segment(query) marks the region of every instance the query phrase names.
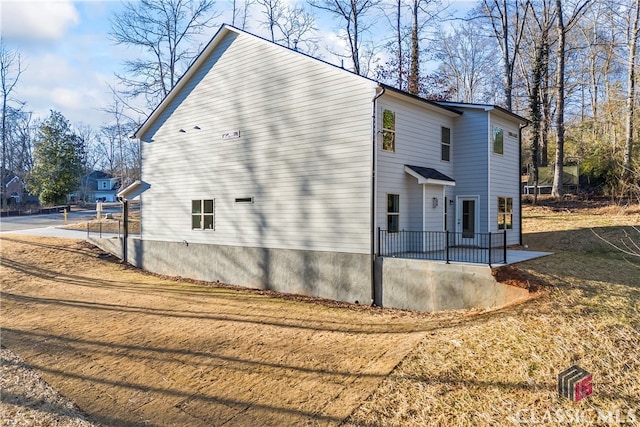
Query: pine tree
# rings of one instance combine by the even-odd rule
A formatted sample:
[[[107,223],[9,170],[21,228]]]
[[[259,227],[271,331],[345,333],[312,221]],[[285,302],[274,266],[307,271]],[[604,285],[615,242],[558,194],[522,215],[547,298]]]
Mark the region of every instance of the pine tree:
[[[34,165],[28,180],[28,188],[31,193],[39,195],[40,201],[44,204],[53,204],[65,202],[69,193],[79,187],[84,155],[84,145],[82,141],[72,130],[69,123],[61,113],[52,110],[49,117],[39,127],[34,152]]]

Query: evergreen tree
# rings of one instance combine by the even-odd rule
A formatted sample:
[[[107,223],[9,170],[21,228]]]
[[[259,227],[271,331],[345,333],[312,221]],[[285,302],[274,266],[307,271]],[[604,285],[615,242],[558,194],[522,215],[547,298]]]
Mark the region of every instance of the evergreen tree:
[[[74,133],[65,117],[59,112],[51,111],[49,118],[39,126],[34,152],[34,165],[28,180],[28,188],[31,193],[39,195],[40,201],[44,204],[53,204],[65,202],[68,194],[79,187],[84,155],[84,145],[81,139]]]

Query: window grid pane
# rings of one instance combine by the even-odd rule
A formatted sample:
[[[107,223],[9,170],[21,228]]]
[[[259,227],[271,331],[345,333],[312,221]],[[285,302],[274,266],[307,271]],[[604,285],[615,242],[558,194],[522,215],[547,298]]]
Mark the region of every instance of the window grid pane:
[[[387,220],[387,224],[388,232],[391,233],[397,233],[399,230],[399,215],[397,214],[389,214]]]
[[[443,143],[441,147],[441,160],[446,161],[450,161],[450,146]]]
[[[213,230],[214,228],[214,215],[205,214],[203,217],[204,219],[204,229]]]
[[[399,213],[400,209],[399,200],[399,195],[395,194],[387,194],[387,229],[389,233],[397,233],[399,230]]]
[[[192,215],[192,229],[201,229],[202,227],[202,216],[200,215]]]
[[[388,197],[388,213],[399,213],[399,195],[393,194],[389,194]]]

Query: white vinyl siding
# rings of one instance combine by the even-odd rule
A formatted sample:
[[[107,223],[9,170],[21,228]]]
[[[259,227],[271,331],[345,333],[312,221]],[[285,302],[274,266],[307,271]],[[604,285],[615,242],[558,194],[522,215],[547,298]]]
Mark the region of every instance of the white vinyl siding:
[[[428,105],[424,105],[386,94],[379,98],[376,116],[380,118],[385,109],[395,111],[396,141],[394,154],[382,149],[382,137],[378,137],[377,146],[377,215],[376,222],[381,228],[386,229],[385,209],[387,193],[400,193],[400,209],[403,214],[400,221],[400,230],[421,231],[423,228],[423,189],[414,177],[409,176],[404,170],[405,165],[431,167],[448,176],[453,178],[453,164],[441,161],[441,127],[453,128],[454,119],[446,112]],[[438,223],[427,222],[428,227],[435,226],[430,231],[439,231],[443,229],[441,212],[434,220]],[[441,203],[437,212],[443,211]],[[428,212],[433,211],[428,203]],[[439,198],[443,192],[440,186]],[[378,129],[383,130],[380,122]],[[451,141],[456,140],[452,134]]]
[[[142,215],[144,239],[178,241],[257,247],[363,253],[370,250],[370,225],[372,102],[375,92],[374,83],[339,69],[244,34],[229,33],[162,115],[162,126],[154,126],[142,138],[143,180],[152,186],[143,195],[144,211],[154,213]],[[215,194],[215,233],[203,233],[191,229],[191,200],[201,199],[203,194]],[[222,134],[240,131],[240,138],[223,139]],[[253,203],[236,203],[237,198],[253,197]]]
[[[508,244],[519,244],[519,234],[521,223],[518,213],[520,208],[520,200],[519,196],[520,188],[519,142],[518,137],[519,133],[518,124],[492,111],[489,115],[492,127],[499,127],[503,129],[503,155],[491,155],[490,164],[490,192],[491,198],[490,207],[489,231],[498,231],[498,210],[497,197],[507,197],[513,199],[513,220],[512,229],[508,230]]]
[[[488,162],[489,142],[488,113],[478,109],[464,109],[464,114],[456,119],[452,131],[455,142],[452,147],[454,175],[456,181],[455,196],[478,196],[478,204],[475,208],[480,210],[478,216],[479,220],[479,232],[487,232],[486,227],[488,216],[487,198],[488,194]],[[450,209],[451,215],[455,218],[454,209]],[[451,230],[456,231],[455,225]]]

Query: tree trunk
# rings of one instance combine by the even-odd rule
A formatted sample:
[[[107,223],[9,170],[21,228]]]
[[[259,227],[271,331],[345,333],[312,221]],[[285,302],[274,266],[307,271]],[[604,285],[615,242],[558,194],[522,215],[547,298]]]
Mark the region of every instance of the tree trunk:
[[[632,177],[632,169],[633,133],[634,110],[635,104],[635,75],[636,49],[639,31],[640,7],[640,0],[636,0],[635,3],[634,19],[632,24],[631,35],[629,42],[628,71],[627,82],[626,129],[624,154],[623,161],[623,182],[625,189],[631,184],[630,180]]]
[[[403,64],[402,32],[401,29],[401,21],[402,9],[401,11],[402,2],[401,0],[397,0],[396,27],[396,33],[398,50],[397,54],[398,68],[398,84],[398,89],[403,90],[404,79]]]
[[[357,75],[361,75],[361,71],[359,57],[359,25],[358,20],[359,16],[357,0],[351,0],[351,14],[353,26],[353,34],[350,38],[351,44],[351,51],[354,71]],[[347,28],[347,32],[349,32],[349,28]]]
[[[541,98],[542,112],[542,128],[540,146],[540,166],[544,167],[548,166],[548,143],[551,130],[551,112],[550,89],[549,80],[550,76],[549,71],[549,51],[550,49],[548,41],[543,41],[543,82]]]
[[[419,90],[419,51],[418,28],[418,24],[419,0],[413,0],[412,15],[413,20],[411,36],[411,56],[410,71],[408,79],[408,91],[413,94],[418,94]]]
[[[563,19],[562,0],[556,0],[556,24],[558,41],[557,42],[557,55],[558,67],[556,77],[556,137],[557,135],[555,158],[555,166],[552,190],[552,196],[559,197],[563,195],[563,173],[564,151],[564,91],[565,55],[565,29]]]

